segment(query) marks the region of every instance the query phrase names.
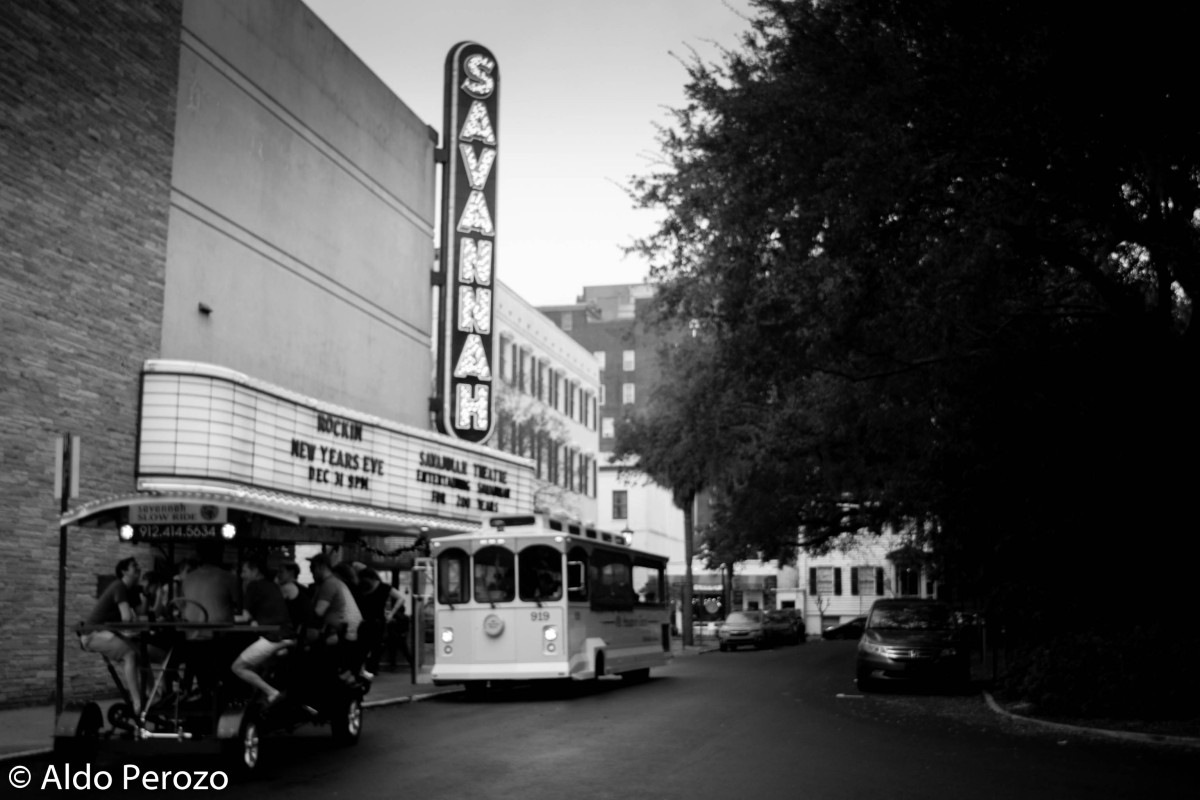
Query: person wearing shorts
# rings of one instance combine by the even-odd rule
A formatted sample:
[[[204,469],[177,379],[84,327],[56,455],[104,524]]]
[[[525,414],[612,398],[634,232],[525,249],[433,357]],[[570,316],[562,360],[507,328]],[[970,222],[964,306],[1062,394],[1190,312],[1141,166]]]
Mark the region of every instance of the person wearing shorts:
[[[100,628],[80,635],[81,647],[86,651],[99,654],[109,661],[120,665],[124,683],[129,695],[135,717],[141,713],[142,701],[139,656],[137,646],[126,637],[115,631]],[[136,621],[134,589],[140,579],[141,569],[135,558],[129,557],[118,562],[115,569],[116,580],[112,581],[101,594],[86,622],[90,626],[98,626],[111,623]]]
[[[263,692],[268,706],[277,702],[283,694],[261,676],[262,667],[270,657],[280,650],[295,643],[292,639],[293,629],[286,602],[278,585],[266,577],[264,564],[259,560],[250,560],[242,563],[241,575],[244,582],[243,601],[243,611],[234,618],[239,622],[250,622],[257,625],[278,627],[278,632],[264,633],[252,643],[236,658],[231,667],[232,672],[242,680]]]

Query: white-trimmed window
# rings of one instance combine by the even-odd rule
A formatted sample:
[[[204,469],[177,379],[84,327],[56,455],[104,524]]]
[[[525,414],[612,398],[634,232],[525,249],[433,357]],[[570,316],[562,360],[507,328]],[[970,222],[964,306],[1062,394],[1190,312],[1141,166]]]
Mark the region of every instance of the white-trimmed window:
[[[630,405],[636,403],[635,394],[635,384],[631,383],[622,383],[622,403],[625,405]]]
[[[623,371],[630,372],[635,370],[635,350],[623,350],[622,355],[622,367]]]
[[[627,490],[614,490],[612,494],[612,518],[615,520],[624,520],[628,518],[628,495]]]
[[[594,351],[592,354],[599,364],[600,369],[603,370],[606,368],[606,351]]]
[[[601,436],[605,438],[611,438],[615,437],[615,419],[612,417],[603,417],[601,421]]]

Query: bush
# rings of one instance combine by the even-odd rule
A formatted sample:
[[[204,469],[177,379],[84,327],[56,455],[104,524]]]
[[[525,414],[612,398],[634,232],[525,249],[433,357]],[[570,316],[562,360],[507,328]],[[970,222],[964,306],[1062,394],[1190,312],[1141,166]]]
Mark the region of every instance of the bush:
[[[1200,718],[1200,689],[1188,670],[1194,653],[1200,651],[1200,638],[1194,633],[1152,626],[1128,629],[1128,636],[1114,636],[1112,631],[1063,633],[1046,643],[1024,649],[1013,658],[1000,683],[1004,695],[1031,703],[1039,713],[1096,718],[1161,720]]]

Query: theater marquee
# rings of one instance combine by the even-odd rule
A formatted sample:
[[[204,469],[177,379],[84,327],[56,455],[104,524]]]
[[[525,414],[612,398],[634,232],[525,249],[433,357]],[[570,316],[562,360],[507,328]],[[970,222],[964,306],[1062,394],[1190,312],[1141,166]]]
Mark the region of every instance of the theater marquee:
[[[323,500],[455,520],[476,521],[485,513],[521,513],[532,508],[532,469],[526,459],[315,401],[220,367],[190,362],[149,361],[143,372],[137,472],[139,481],[168,479],[172,484],[235,484]],[[184,515],[191,509],[162,507],[137,522],[176,523],[200,521]]]
[[[443,169],[441,243],[441,328],[438,340],[438,420],[440,429],[449,436],[476,443],[487,440],[495,425],[493,294],[495,256],[499,70],[493,54],[477,43],[463,42],[451,49],[446,62],[444,137],[445,165]]]

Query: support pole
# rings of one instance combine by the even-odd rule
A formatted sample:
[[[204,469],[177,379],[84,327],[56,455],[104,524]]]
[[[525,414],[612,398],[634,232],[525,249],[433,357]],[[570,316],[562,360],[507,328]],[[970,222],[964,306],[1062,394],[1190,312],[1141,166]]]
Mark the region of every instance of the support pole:
[[[60,524],[59,531],[56,661],[56,683],[55,700],[56,718],[62,713],[64,706],[65,613],[65,598],[67,539],[67,526]],[[56,486],[59,490],[59,508],[60,518],[68,509],[73,486],[77,485],[78,477],[72,473],[72,467],[78,465],[78,455],[72,452],[76,446],[75,437],[70,434],[64,434],[57,443],[57,465]]]

